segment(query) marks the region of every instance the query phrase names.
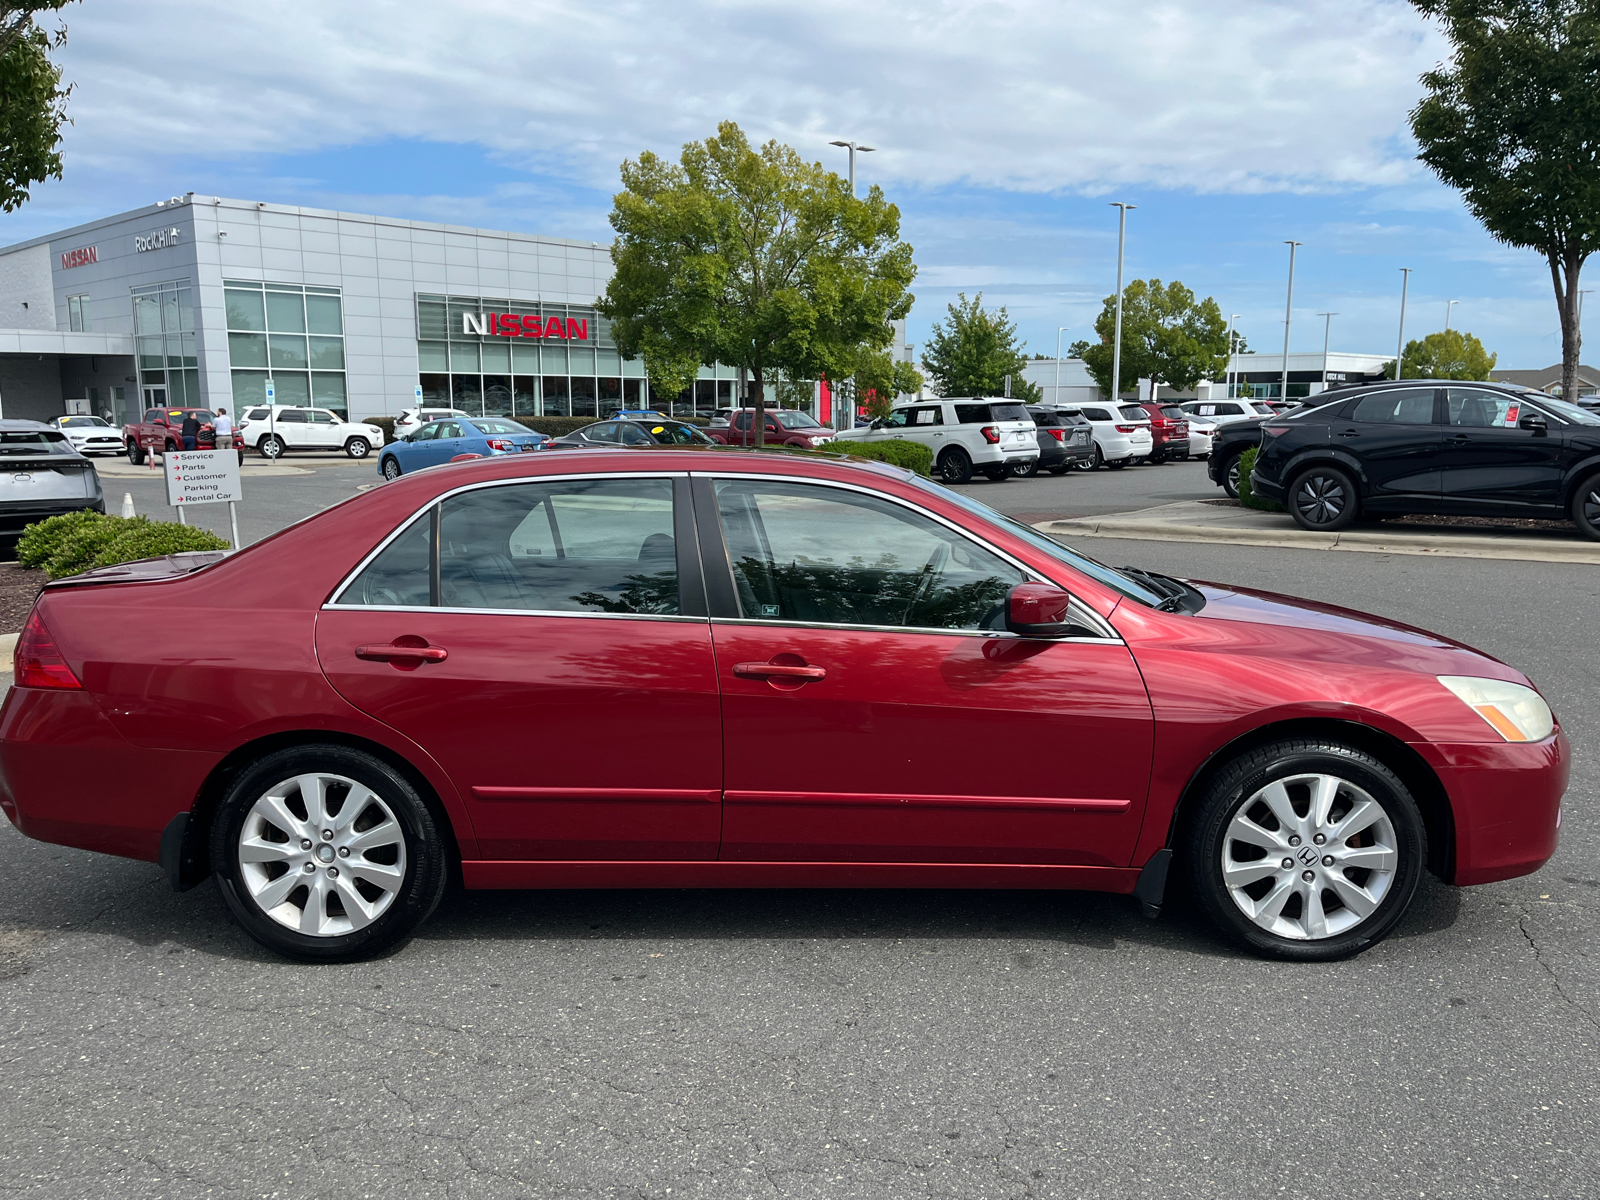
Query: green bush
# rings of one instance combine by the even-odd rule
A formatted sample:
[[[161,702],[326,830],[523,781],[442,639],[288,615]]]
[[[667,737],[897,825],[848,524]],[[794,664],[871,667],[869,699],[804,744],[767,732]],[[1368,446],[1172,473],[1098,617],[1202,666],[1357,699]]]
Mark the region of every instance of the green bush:
[[[550,437],[561,437],[595,422],[598,418],[590,417],[530,416],[510,418],[536,432],[542,433]]]
[[[933,462],[933,453],[930,448],[919,443],[901,440],[867,441],[852,439],[829,442],[824,451],[828,453],[844,453],[858,457],[880,461],[904,468],[922,476],[930,475]]]
[[[387,444],[395,440],[394,426],[396,418],[392,417],[370,417],[362,419],[364,423],[376,426],[383,431],[384,443]]]
[[[1258,448],[1252,447],[1241,453],[1239,465],[1239,500],[1242,506],[1263,511],[1274,512],[1285,511],[1281,504],[1255,495],[1251,487],[1249,477],[1258,455]]]
[[[173,522],[154,522],[143,516],[125,520],[90,510],[47,519],[27,527],[18,544],[19,565],[43,568],[51,580],[77,575],[89,569],[179,552],[226,549],[229,543],[202,529]]]

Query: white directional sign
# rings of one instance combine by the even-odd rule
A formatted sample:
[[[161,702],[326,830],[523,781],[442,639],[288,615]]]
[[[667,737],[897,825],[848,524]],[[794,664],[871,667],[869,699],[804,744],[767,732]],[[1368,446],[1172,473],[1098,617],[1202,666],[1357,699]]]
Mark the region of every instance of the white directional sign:
[[[179,507],[190,504],[242,500],[242,495],[237,451],[225,450],[168,451],[164,456],[168,503]]]

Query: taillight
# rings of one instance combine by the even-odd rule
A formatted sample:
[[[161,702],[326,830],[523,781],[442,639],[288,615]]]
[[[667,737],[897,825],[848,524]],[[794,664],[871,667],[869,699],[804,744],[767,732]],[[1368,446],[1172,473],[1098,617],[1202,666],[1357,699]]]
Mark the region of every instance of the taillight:
[[[37,609],[30,614],[27,624],[16,645],[14,655],[14,686],[23,687],[69,689],[81,689],[82,685],[59,652]]]
[[[1114,427],[1119,433],[1129,434],[1137,431],[1140,426],[1134,425],[1125,425],[1119,424]]]
[[[988,443],[993,444],[998,444],[1000,440],[998,429],[992,426],[986,426],[981,428],[981,433]]]
[[[514,444],[510,440],[502,438],[487,438],[487,444],[490,449],[496,451],[507,452],[515,449]]]
[[[1047,431],[1058,443],[1063,442],[1065,438],[1066,430],[1058,428],[1048,428]]]
[[[1290,427],[1284,426],[1262,426],[1262,433],[1277,436],[1289,432]]]

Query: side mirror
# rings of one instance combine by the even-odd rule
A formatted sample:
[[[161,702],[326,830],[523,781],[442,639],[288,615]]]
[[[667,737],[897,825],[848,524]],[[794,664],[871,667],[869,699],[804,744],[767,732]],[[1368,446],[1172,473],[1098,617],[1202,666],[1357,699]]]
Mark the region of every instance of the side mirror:
[[[1534,432],[1535,436],[1547,436],[1548,430],[1548,422],[1542,415],[1529,415],[1521,417],[1518,423],[1519,427]]]
[[[1069,636],[1076,626],[1068,619],[1071,597],[1069,593],[1051,584],[1025,583],[1012,588],[1006,600],[1006,630],[1024,637],[1037,638],[1057,638]]]

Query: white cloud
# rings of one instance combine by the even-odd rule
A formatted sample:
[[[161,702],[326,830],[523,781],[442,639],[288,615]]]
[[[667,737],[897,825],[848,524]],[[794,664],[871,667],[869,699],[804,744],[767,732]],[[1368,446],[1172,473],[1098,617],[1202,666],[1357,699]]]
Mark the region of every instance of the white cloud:
[[[1204,191],[1316,190],[1375,184],[1403,186],[1418,170],[1405,146],[1405,113],[1420,92],[1416,76],[1443,55],[1443,42],[1402,0],[1214,0],[1210,3],[998,0],[868,4],[839,0],[780,5],[749,0],[685,0],[672,4],[554,0],[252,0],[193,0],[179,7],[126,0],[95,0],[69,14],[68,76],[78,82],[67,149],[75,163],[112,169],[153,152],[209,155],[295,152],[394,137],[479,142],[514,163],[590,186],[611,187],[618,162],[648,147],[668,153],[730,116],[758,138],[774,136],[843,166],[829,139],[852,136],[882,147],[859,167],[863,178],[940,186],[963,180],[1021,190],[1101,190],[1135,184]]]

